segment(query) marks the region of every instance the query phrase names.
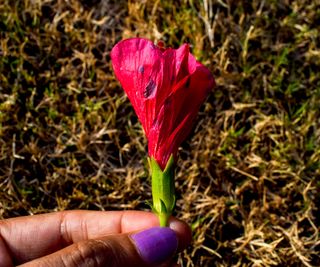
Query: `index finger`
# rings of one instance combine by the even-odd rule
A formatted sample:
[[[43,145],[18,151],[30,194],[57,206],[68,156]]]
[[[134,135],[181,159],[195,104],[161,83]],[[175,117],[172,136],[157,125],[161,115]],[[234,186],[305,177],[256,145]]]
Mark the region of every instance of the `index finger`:
[[[0,234],[7,248],[14,259],[15,263],[22,263],[52,253],[65,247],[73,243],[85,240],[92,239],[112,234],[132,232],[137,231],[156,226],[158,226],[158,220],[155,215],[149,212],[137,211],[110,211],[106,212],[96,211],[65,211],[55,213],[16,218],[0,221]],[[172,218],[170,225],[177,233],[182,248],[189,242],[191,237],[189,227],[182,222]],[[0,254],[5,252],[0,249]]]

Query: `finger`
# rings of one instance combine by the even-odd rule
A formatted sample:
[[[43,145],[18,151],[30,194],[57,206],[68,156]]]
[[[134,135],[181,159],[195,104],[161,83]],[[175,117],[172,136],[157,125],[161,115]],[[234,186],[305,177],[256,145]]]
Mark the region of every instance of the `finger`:
[[[183,250],[191,243],[192,239],[192,233],[190,227],[184,222],[173,217],[171,217],[169,221],[169,227],[176,232],[179,242],[178,247],[178,251],[182,251]]]
[[[88,267],[93,266],[98,267],[102,266],[106,267],[133,266],[165,266],[161,264],[166,262],[173,256],[177,249],[178,245],[178,239],[176,234],[171,228],[166,228],[154,227],[138,233],[132,234],[112,235],[94,240],[82,241],[49,255],[32,261],[20,266],[27,267],[51,266],[58,267]]]
[[[61,212],[10,219],[0,222],[0,232],[10,252],[16,263],[20,263],[46,255],[56,251],[73,243],[83,240],[92,239],[106,235],[143,229],[157,225],[157,220],[153,214],[145,212],[120,212],[72,211]]]
[[[21,263],[35,259],[54,252],[71,244],[84,240],[93,239],[112,234],[131,232],[149,228],[154,226],[158,226],[158,220],[155,215],[149,212],[135,211],[112,211],[108,212],[90,211],[67,211],[54,213],[9,219],[0,222],[0,234],[13,258],[15,263]],[[179,237],[179,249],[183,248],[190,242],[184,238],[190,236],[189,226],[173,218],[170,222]],[[6,252],[0,250],[0,259],[2,254]]]

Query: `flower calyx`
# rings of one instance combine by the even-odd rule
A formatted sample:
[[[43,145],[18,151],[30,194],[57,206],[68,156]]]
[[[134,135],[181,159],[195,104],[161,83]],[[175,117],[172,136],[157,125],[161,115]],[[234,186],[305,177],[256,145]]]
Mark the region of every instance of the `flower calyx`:
[[[152,208],[154,213],[158,216],[161,227],[166,227],[168,224],[168,220],[171,215],[173,210],[175,206],[175,199],[176,201],[174,190],[174,158],[172,154],[168,161],[164,170],[162,170],[156,160],[152,157],[148,159],[151,171],[152,181],[152,190],[153,204]]]

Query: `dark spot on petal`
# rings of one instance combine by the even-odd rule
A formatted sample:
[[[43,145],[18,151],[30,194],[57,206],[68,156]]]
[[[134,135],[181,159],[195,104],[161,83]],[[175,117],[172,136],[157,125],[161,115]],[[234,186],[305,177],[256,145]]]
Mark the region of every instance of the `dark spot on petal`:
[[[185,88],[189,88],[190,86],[190,79],[191,81],[190,77],[190,75],[187,79],[186,83],[185,84]]]
[[[172,76],[170,80],[171,84],[174,84],[175,80],[175,75],[173,73]]]
[[[170,105],[171,105],[171,100],[172,99],[168,98],[164,101],[164,106],[167,107]]]
[[[159,49],[163,52],[166,50],[165,43],[164,42],[160,40],[161,41],[158,41],[157,45]]]
[[[143,65],[139,66],[138,71],[138,72],[143,74],[144,72],[144,67]]]
[[[143,93],[144,97],[147,98],[152,95],[156,87],[156,83],[151,79],[151,81],[150,79]]]
[[[157,44],[158,47],[163,48],[165,47],[165,43],[161,40],[159,40]]]

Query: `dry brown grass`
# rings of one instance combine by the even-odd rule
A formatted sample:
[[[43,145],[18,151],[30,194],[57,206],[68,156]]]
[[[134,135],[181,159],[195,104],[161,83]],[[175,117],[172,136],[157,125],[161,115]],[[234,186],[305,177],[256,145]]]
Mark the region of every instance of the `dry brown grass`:
[[[0,214],[1,218],[69,209],[149,209],[145,202],[151,199],[146,157],[146,140],[131,106],[113,75],[110,63],[109,53],[113,45],[123,37],[142,36],[155,40],[162,39],[169,45],[176,47],[183,42],[189,42],[196,57],[211,69],[216,78],[217,85],[202,108],[194,131],[180,149],[176,183],[178,201],[175,215],[193,225],[194,243],[178,257],[183,266],[320,266],[320,240],[319,235],[320,207],[320,34],[318,28],[320,21],[320,2],[307,0],[199,1],[104,1],[0,0]]]

